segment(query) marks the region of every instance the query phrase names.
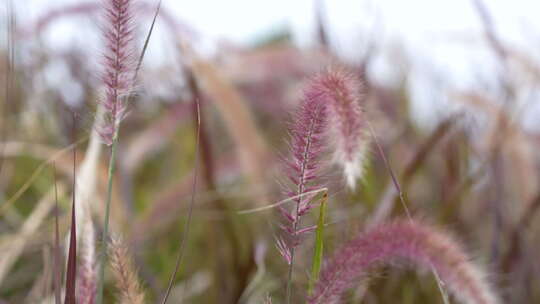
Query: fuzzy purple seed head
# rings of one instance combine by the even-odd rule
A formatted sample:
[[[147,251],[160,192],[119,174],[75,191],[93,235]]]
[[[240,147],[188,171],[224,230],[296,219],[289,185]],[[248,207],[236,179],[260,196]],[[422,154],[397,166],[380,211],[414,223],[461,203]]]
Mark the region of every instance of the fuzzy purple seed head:
[[[280,252],[287,262],[291,263],[291,249],[299,245],[301,241],[301,235],[311,231],[310,227],[300,227],[300,218],[304,215],[313,207],[311,203],[315,195],[312,192],[321,188],[318,180],[321,174],[322,158],[326,147],[327,121],[327,107],[322,98],[307,89],[302,100],[294,116],[290,129],[290,156],[285,160],[287,168],[286,173],[291,186],[287,191],[287,197],[291,198],[294,203],[292,209],[279,208],[286,222],[282,226],[284,233],[284,238],[278,239],[277,246]]]
[[[363,87],[359,78],[342,68],[330,68],[325,72],[320,74],[311,81],[308,89],[311,95],[320,96],[327,105],[329,110],[330,138],[335,141],[334,157],[334,161],[342,167],[349,187],[354,189],[357,179],[363,175],[363,164],[365,160],[369,145],[369,141],[367,124],[360,103],[362,100],[362,95],[361,91]]]
[[[308,304],[332,304],[341,303],[341,295],[356,282],[369,276],[377,265],[393,265],[397,262],[405,260],[420,268],[434,269],[448,290],[463,304],[499,304],[498,298],[486,281],[483,272],[471,262],[459,244],[446,233],[435,228],[417,221],[407,220],[401,220],[390,223],[385,223],[371,229],[355,238],[339,249],[324,267],[313,294],[308,300]]]
[[[128,94],[133,85],[134,62],[134,49],[133,44],[134,40],[133,27],[133,7],[132,0],[103,0],[104,12],[104,22],[103,35],[106,47],[104,56],[102,81],[105,88],[105,95],[101,103],[105,110],[106,116],[102,126],[98,131],[105,143],[109,145],[112,143],[117,131],[119,124],[126,114],[126,102],[125,98]]]

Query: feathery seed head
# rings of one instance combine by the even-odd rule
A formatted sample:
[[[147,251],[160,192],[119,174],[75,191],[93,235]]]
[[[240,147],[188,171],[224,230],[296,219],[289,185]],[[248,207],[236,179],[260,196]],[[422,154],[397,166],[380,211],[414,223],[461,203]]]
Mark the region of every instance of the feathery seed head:
[[[390,264],[404,259],[410,261],[418,267],[433,268],[448,288],[462,304],[498,304],[498,299],[486,281],[481,271],[469,259],[457,242],[446,234],[428,225],[408,220],[402,220],[391,223],[383,224],[362,234],[348,243],[337,252],[323,270],[314,292],[308,303],[312,304],[319,303],[339,303],[341,296],[347,288],[351,287],[355,280],[365,278],[374,267],[383,264]]]
[[[105,95],[101,103],[104,107],[107,114],[106,120],[100,130],[98,130],[104,142],[109,145],[112,144],[113,139],[116,134],[118,126],[126,114],[126,105],[125,97],[129,92],[133,85],[133,76],[135,64],[133,46],[134,37],[133,28],[133,9],[132,0],[104,0],[104,24],[103,35],[106,47],[104,57],[103,65],[104,71],[102,76],[102,80],[105,88]]]
[[[288,197],[293,198],[294,206],[292,211],[282,208],[279,209],[286,221],[286,225],[282,225],[287,240],[279,239],[277,246],[280,252],[287,262],[290,263],[291,259],[290,249],[296,247],[300,242],[301,235],[311,231],[310,229],[304,229],[299,226],[299,219],[312,208],[311,200],[316,196],[310,192],[319,188],[318,181],[321,171],[321,159],[325,149],[327,121],[327,108],[320,96],[314,95],[309,91],[304,91],[304,98],[298,108],[290,128],[290,157],[286,162],[286,173],[292,187],[287,192]]]
[[[125,304],[143,304],[145,297],[143,292],[135,269],[127,248],[119,239],[113,239],[110,249],[110,261],[118,290],[119,290],[119,299],[118,303]]]
[[[83,237],[82,248],[83,254],[81,258],[81,265],[80,270],[77,274],[78,277],[77,282],[77,295],[78,303],[83,304],[93,304],[95,299],[97,283],[96,279],[95,258],[95,237],[94,228],[91,220],[88,219],[85,223]]]
[[[318,75],[310,82],[308,89],[310,95],[322,98],[329,108],[330,126],[331,137],[335,142],[334,159],[343,169],[349,187],[354,188],[357,180],[363,173],[363,165],[366,155],[369,143],[366,124],[360,103],[362,99],[362,84],[356,76],[342,68],[331,67],[325,72]]]

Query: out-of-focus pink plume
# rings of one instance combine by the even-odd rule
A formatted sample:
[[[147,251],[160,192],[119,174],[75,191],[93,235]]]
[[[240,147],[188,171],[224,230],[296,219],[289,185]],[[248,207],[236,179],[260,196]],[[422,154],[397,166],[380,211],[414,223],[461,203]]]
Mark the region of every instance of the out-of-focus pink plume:
[[[322,272],[313,294],[307,303],[314,304],[322,303],[326,304],[339,303],[341,295],[358,280],[365,278],[373,271],[374,266],[390,264],[404,260],[410,261],[415,266],[421,268],[434,269],[444,284],[462,304],[495,304],[499,302],[497,297],[488,284],[482,271],[470,261],[458,243],[446,234],[431,226],[410,220],[402,220],[375,227],[357,237],[338,250],[325,267]]]

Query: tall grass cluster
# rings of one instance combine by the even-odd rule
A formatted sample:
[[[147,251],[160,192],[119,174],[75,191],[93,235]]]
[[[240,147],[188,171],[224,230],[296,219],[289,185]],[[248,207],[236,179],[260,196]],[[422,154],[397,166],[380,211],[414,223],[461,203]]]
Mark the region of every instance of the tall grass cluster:
[[[366,54],[355,65],[338,58],[324,24],[318,24],[319,44],[307,49],[295,48],[287,36],[274,38],[251,47],[219,49],[215,56],[203,55],[197,47],[198,34],[168,12],[167,5],[139,0],[103,0],[76,4],[49,11],[23,27],[15,21],[12,1],[7,0],[5,25],[6,43],[0,48],[1,94],[0,167],[0,303],[131,304],[154,303],[444,303],[487,304],[540,302],[540,241],[539,132],[526,129],[520,117],[527,110],[518,101],[522,89],[514,77],[537,75],[540,67],[499,39],[481,0],[473,3],[485,28],[485,40],[503,66],[497,95],[478,90],[448,92],[448,112],[433,118],[433,127],[419,127],[407,83],[408,69],[401,70],[401,80],[389,86],[374,81],[369,68],[377,49],[367,45]],[[88,19],[100,35],[93,50],[72,49],[66,53],[34,44],[50,25],[68,18]],[[147,48],[154,43],[154,27],[166,29],[172,53],[166,67],[146,66]],[[70,82],[48,87],[44,70],[50,63],[64,66]],[[318,21],[325,9],[318,7]]]

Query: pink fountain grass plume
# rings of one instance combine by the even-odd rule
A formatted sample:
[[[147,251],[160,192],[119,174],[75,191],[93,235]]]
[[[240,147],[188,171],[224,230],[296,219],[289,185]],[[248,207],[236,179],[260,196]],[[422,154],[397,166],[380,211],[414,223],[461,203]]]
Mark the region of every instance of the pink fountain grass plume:
[[[308,304],[325,303],[323,304],[339,303],[341,295],[358,280],[365,278],[373,271],[374,266],[390,264],[404,260],[410,261],[414,266],[430,269],[434,269],[443,283],[461,303],[470,304],[495,304],[499,302],[497,297],[488,284],[482,271],[470,261],[458,243],[446,234],[428,225],[409,220],[402,220],[374,227],[351,241],[339,250],[337,252],[323,270],[312,297],[308,299]]]
[[[343,68],[331,67],[325,72],[320,74],[310,82],[309,89],[313,94],[321,96],[327,104],[329,109],[331,138],[335,141],[334,159],[343,169],[345,177],[350,188],[354,189],[356,184],[357,179],[361,177],[363,173],[363,165],[369,145],[367,122],[364,118],[364,114],[361,107],[362,93],[362,84],[358,77]]]
[[[126,114],[126,102],[125,98],[128,94],[133,85],[134,75],[136,64],[136,60],[134,53],[133,5],[131,0],[104,0],[103,3],[105,12],[104,21],[103,35],[105,39],[106,47],[104,58],[104,70],[102,78],[105,88],[105,96],[101,103],[105,109],[107,114],[104,123],[99,132],[103,140],[106,144],[111,145],[114,138],[117,134],[119,124]]]
[[[291,138],[290,143],[291,157],[286,161],[287,167],[287,176],[292,186],[287,195],[295,203],[291,211],[284,208],[279,208],[287,223],[282,226],[286,238],[278,239],[277,244],[278,249],[289,265],[289,275],[287,287],[287,301],[290,302],[291,282],[295,247],[299,245],[302,234],[309,232],[310,228],[301,228],[299,219],[312,208],[313,191],[320,188],[317,180],[320,175],[321,165],[321,159],[324,151],[327,122],[327,108],[322,98],[312,91],[306,90],[302,101],[297,111],[290,129]]]
[[[317,181],[320,176],[322,156],[325,145],[325,135],[327,123],[327,114],[326,107],[319,96],[314,95],[306,90],[304,99],[294,117],[294,121],[291,126],[290,132],[291,136],[290,146],[291,156],[286,162],[287,168],[286,173],[292,187],[287,193],[294,203],[294,207],[292,211],[282,208],[280,210],[288,224],[283,227],[289,237],[289,246],[294,247],[298,245],[299,241],[300,232],[306,229],[299,226],[299,220],[304,215],[312,208],[311,202],[315,194],[309,194],[321,188]],[[282,241],[281,247],[287,247]]]
[[[95,262],[88,259],[90,257],[86,256],[82,259],[81,269],[78,274],[77,285],[77,295],[78,303],[83,304],[94,304],[97,288]]]
[[[97,281],[95,249],[95,234],[93,225],[91,220],[87,220],[84,227],[84,231],[82,249],[83,253],[80,259],[81,264],[77,280],[77,295],[78,303],[83,304],[94,304],[97,288]]]

